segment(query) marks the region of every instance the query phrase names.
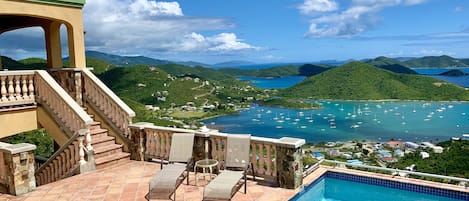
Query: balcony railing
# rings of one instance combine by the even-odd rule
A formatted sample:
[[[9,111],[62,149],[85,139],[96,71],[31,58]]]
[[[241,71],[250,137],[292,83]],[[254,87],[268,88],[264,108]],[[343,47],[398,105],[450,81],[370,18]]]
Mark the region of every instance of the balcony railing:
[[[215,131],[204,132],[192,130],[155,126],[148,124],[137,123],[130,126],[131,130],[133,149],[131,150],[132,158],[136,160],[165,159],[169,157],[170,144],[173,133],[194,133],[196,137],[194,144],[194,157],[196,161],[205,158],[211,158],[220,161],[225,161],[225,147],[228,134]],[[254,167],[254,176],[278,182],[281,187],[290,188],[295,188],[301,185],[302,178],[301,146],[306,142],[302,139],[290,138],[283,138],[277,139],[251,136],[250,161]]]
[[[1,107],[10,107],[21,106],[31,104],[37,104],[44,108],[57,123],[68,137],[68,141],[35,172],[38,177],[38,183],[43,184],[55,181],[68,175],[76,169],[78,163],[82,167],[89,164],[85,159],[92,158],[92,153],[91,138],[89,129],[93,121],[80,105],[75,102],[68,94],[46,71],[40,70],[30,71],[0,71],[0,93],[1,91],[0,104]]]
[[[69,95],[73,97],[78,104],[84,106],[85,102],[91,105],[93,109],[95,109],[113,129],[117,131],[122,136],[117,136],[127,143],[130,139],[129,132],[129,126],[132,122],[132,118],[135,117],[135,112],[129,107],[100,80],[92,72],[87,69],[77,68],[63,68],[61,69],[57,69],[51,70],[51,73],[60,85],[66,90]]]
[[[0,107],[21,105],[34,104],[35,102],[35,94],[34,79],[35,71],[0,71]]]

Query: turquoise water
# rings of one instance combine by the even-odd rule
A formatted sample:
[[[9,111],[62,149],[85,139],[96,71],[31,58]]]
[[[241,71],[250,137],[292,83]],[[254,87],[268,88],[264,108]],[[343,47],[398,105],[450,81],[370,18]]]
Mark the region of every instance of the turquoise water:
[[[295,201],[458,201],[455,199],[414,192],[379,186],[343,180],[326,177],[310,188],[301,196],[296,199],[292,199]]]
[[[367,102],[345,101],[316,101],[324,106],[321,110],[295,110],[273,107],[268,107],[255,105],[249,109],[240,111],[240,115],[230,115],[207,120],[203,122],[228,133],[248,133],[256,136],[277,138],[286,137],[294,137],[306,139],[306,141],[315,143],[328,141],[369,140],[383,141],[391,139],[398,139],[412,141],[443,141],[455,136],[459,137],[464,133],[469,133],[469,103],[453,102],[407,102],[403,101],[395,102]]]

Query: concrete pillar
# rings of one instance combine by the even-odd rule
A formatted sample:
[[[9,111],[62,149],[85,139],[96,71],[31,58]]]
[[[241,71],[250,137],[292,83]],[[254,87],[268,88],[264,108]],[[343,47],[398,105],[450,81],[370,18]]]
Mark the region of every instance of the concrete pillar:
[[[82,23],[80,25],[79,23],[71,24],[67,25],[68,41],[69,54],[70,62],[70,67],[82,68],[86,68],[85,50],[84,43],[84,33],[82,21],[78,21]]]
[[[12,144],[4,143],[0,142],[0,151],[3,156],[3,161],[1,161],[5,169],[3,170],[6,176],[6,180],[7,184],[2,184],[7,186],[5,194],[6,193],[14,195],[19,195],[27,193],[32,191],[36,189],[35,170],[34,151],[37,147],[35,145],[24,143],[16,144]]]
[[[62,56],[61,41],[60,36],[60,29],[61,23],[57,22],[52,22],[49,24],[44,26],[45,38],[46,42],[46,46],[47,60],[48,68],[61,68],[63,67]]]
[[[281,188],[295,189],[302,185],[303,179],[303,166],[301,158],[302,158],[302,147],[305,143],[304,139],[285,137],[279,139],[279,141],[276,145],[277,155],[276,161],[276,165],[278,170],[278,182]]]

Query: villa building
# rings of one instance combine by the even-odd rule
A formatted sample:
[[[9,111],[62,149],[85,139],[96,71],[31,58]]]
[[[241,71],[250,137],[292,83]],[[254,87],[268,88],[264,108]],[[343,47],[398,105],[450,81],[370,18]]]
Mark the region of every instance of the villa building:
[[[133,123],[134,111],[130,108],[97,78],[86,66],[82,7],[86,0],[64,0],[60,1],[44,0],[0,0],[0,35],[9,31],[32,27],[40,27],[44,32],[47,69],[14,70],[0,64],[0,140],[24,132],[42,128],[52,137],[56,145],[54,154],[46,161],[35,160],[34,153],[35,145],[23,143],[19,144],[10,144],[2,142],[0,146],[0,193],[20,195],[35,191],[38,186],[63,180],[68,177],[113,167],[128,163],[132,160],[144,161],[169,157],[170,139],[173,133],[190,132],[196,134],[193,157],[197,160],[208,157],[222,161],[227,134],[202,132],[190,130],[159,127],[146,123]],[[286,138],[276,139],[251,137],[253,172],[258,177],[272,182],[283,188],[294,189],[302,185],[301,147],[304,143],[304,139]],[[63,64],[61,27],[66,28],[66,33],[69,61],[69,67],[65,69]]]

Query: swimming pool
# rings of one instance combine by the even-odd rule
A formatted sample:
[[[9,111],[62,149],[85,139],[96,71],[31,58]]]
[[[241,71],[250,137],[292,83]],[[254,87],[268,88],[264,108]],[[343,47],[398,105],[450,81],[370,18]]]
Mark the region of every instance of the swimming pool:
[[[290,201],[454,201],[469,200],[469,193],[436,188],[412,184],[367,177],[334,172],[327,172],[322,176],[310,185],[302,192],[293,197]]]

